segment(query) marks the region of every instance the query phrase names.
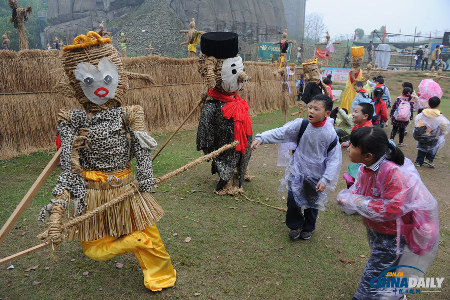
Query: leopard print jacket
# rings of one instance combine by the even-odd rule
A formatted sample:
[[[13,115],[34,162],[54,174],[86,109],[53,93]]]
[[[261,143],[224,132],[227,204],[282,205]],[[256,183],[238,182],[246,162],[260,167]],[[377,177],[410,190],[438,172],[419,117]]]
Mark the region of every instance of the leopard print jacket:
[[[87,193],[86,188],[86,182],[82,176],[73,172],[72,167],[72,143],[79,134],[80,129],[87,130],[88,147],[80,150],[80,165],[83,170],[110,172],[119,171],[130,167],[131,158],[136,157],[137,171],[136,178],[141,192],[150,192],[155,182],[153,175],[152,159],[150,151],[156,148],[156,141],[147,134],[142,127],[144,115],[142,107],[138,106],[130,106],[126,107],[115,107],[100,111],[89,118],[85,110],[74,109],[69,112],[61,112],[58,128],[62,143],[61,164],[62,173],[58,176],[56,187],[52,190],[53,195],[61,195],[65,189],[70,192],[74,208],[74,216],[82,213],[87,205],[84,200]],[[137,123],[141,124],[139,130],[135,129]],[[142,141],[142,135],[147,142]]]

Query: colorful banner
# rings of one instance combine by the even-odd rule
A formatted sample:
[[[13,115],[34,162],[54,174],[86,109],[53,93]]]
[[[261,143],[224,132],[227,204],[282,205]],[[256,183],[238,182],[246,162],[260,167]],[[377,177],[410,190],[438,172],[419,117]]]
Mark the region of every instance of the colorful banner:
[[[350,68],[337,68],[323,67],[322,69],[324,70],[321,75],[323,77],[325,77],[329,75],[330,74],[332,75],[331,80],[334,82],[347,82],[349,73],[350,72]]]
[[[320,59],[325,59],[326,57],[326,49],[323,49],[315,48],[315,55],[313,55]]]
[[[275,54],[276,58],[280,56],[280,45],[278,44],[274,45],[273,43],[260,43],[258,49],[258,58],[264,60],[272,60],[273,55]],[[290,42],[288,47],[287,54],[287,59],[289,62],[290,58],[292,45]]]

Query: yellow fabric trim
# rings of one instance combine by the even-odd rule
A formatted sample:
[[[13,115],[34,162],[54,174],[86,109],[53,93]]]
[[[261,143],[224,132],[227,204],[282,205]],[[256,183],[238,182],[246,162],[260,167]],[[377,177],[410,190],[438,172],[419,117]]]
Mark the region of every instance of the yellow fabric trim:
[[[188,46],[188,50],[189,52],[193,52],[196,53],[196,45],[194,44],[189,44]]]
[[[67,46],[63,48],[63,52],[69,51],[70,50],[81,49],[100,44],[111,43],[111,39],[109,38],[103,38],[97,33],[93,31],[89,31],[87,35],[80,35],[75,38],[72,45]]]
[[[312,61],[308,62],[302,63],[302,66],[314,64],[316,64],[318,60],[316,56]]]
[[[188,44],[188,51],[191,52],[196,53],[196,46],[199,42],[199,33],[197,32],[196,31],[194,39],[192,43]]]
[[[123,179],[125,178],[132,173],[132,169],[128,169],[119,173],[111,174],[106,174],[101,171],[90,171],[84,170],[82,171],[82,175],[84,178],[86,180],[104,183],[108,181],[109,177],[112,176]]]
[[[284,55],[281,55],[280,59],[280,63],[279,67],[280,69],[283,65],[284,59]]]

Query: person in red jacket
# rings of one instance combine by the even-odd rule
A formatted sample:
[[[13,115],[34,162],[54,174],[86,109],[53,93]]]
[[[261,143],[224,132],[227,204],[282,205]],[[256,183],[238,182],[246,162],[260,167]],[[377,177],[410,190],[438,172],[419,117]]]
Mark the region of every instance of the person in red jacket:
[[[353,163],[362,163],[354,185],[349,189],[342,190],[337,196],[338,203],[347,214],[359,213],[362,217],[366,229],[370,247],[371,255],[364,269],[360,283],[353,297],[354,300],[373,299],[403,299],[404,289],[400,289],[398,285],[385,276],[387,271],[406,273],[405,281],[411,276],[424,276],[435,257],[439,241],[439,223],[437,202],[422,182],[419,174],[410,160],[404,157],[400,149],[390,143],[384,130],[379,128],[363,127],[352,131],[350,139],[349,157]],[[411,270],[419,270],[420,273]]]
[[[372,94],[373,96],[372,104],[374,105],[374,115],[372,119],[373,126],[376,127],[384,127],[385,124],[388,120],[388,114],[386,105],[382,98],[384,91],[379,87],[378,87],[374,89]]]

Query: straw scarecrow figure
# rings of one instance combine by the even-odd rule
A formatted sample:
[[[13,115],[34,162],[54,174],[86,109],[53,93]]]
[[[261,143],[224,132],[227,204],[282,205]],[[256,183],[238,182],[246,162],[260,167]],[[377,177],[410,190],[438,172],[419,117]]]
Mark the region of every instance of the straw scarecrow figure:
[[[2,50],[8,50],[10,42],[9,37],[10,31],[6,31],[2,36],[3,41],[2,42]]]
[[[289,44],[295,44],[295,41],[291,41],[287,39],[288,34],[287,33],[287,29],[285,29],[282,35],[282,37],[281,41],[274,42],[273,44],[275,45],[279,44],[280,46],[280,61],[279,68],[281,68],[282,67],[284,62],[286,61],[287,63],[287,51],[289,47]]]
[[[251,120],[248,112],[249,106],[237,93],[248,82],[248,77],[244,70],[242,58],[238,55],[238,34],[229,32],[210,32],[201,36],[201,49],[202,53],[199,58],[199,72],[206,81],[208,91],[204,98],[206,102],[201,112],[197,135],[197,150],[201,150],[205,153],[209,153],[235,140],[240,142],[235,148],[223,153],[212,161],[212,174],[218,173],[220,178],[216,188],[216,193],[223,195],[243,192],[242,184],[244,180],[250,181],[251,177],[246,172],[251,155],[252,129]],[[233,186],[233,177],[237,168],[238,186]]]
[[[152,56],[153,55],[153,51],[154,49],[151,44],[151,43],[150,41],[148,48],[147,49],[149,52],[149,56]]]
[[[364,51],[364,46],[358,47],[351,47],[351,58],[352,62],[351,67],[345,89],[342,96],[341,108],[345,108],[350,112],[350,107],[356,95],[356,90],[354,89],[354,85],[356,81],[363,81],[363,71],[361,70],[361,66],[363,61]]]
[[[192,58],[195,57],[196,51],[197,51],[196,46],[199,42],[200,38],[200,36],[206,33],[205,31],[199,31],[195,29],[195,20],[193,17],[189,25],[190,29],[188,30],[180,30],[179,33],[184,34],[186,34],[187,39],[186,41],[181,43],[180,46],[188,45],[188,58]]]
[[[289,85],[289,80],[291,71],[291,67],[287,65],[287,61],[284,61],[281,68],[280,68],[273,74],[276,76],[280,78],[281,78],[281,92],[280,105],[281,109],[285,116],[285,122],[287,122],[287,115],[289,108],[289,96],[291,92]]]
[[[122,32],[121,35],[121,39],[119,40],[121,44],[120,43],[121,49],[121,56],[123,57],[127,57],[127,46],[126,44],[129,39],[127,37],[126,39],[125,33]]]
[[[305,77],[305,81],[307,81],[307,84],[304,90],[302,97],[302,101],[307,105],[315,95],[320,94],[325,94],[330,96],[327,88],[321,79],[320,71],[320,67],[318,63],[317,58],[314,58],[313,60],[302,63],[303,72]],[[299,103],[299,114],[303,113],[306,109],[305,104]]]
[[[104,22],[102,19],[102,21],[99,25],[100,30],[99,30],[98,34],[102,37],[107,37],[113,33],[105,31],[104,26]]]
[[[59,50],[61,50],[61,42],[60,42],[58,37],[55,37],[53,45],[54,49]]]
[[[12,17],[10,18],[10,22],[13,23],[15,28],[17,28],[19,36],[19,50],[26,50],[29,48],[28,41],[26,34],[26,29],[25,24],[28,20],[28,16],[32,13],[32,7],[28,6],[24,8],[20,7],[17,0],[8,0],[8,4],[12,10]]]
[[[319,42],[314,44],[317,45],[326,45],[326,49],[325,47],[326,52],[325,63],[325,67],[329,67],[329,60],[331,57],[331,53],[335,52],[334,51],[334,45],[337,44],[343,44],[340,42],[332,42],[329,34],[327,30],[326,35],[326,41],[325,43],[321,43]]]
[[[62,140],[61,165],[62,171],[57,180],[51,203],[42,209],[39,219],[44,221],[47,211],[51,210],[49,229],[49,238],[56,245],[66,238],[78,238],[85,254],[92,259],[100,261],[110,259],[120,254],[134,253],[144,273],[144,283],[147,288],[154,291],[173,286],[176,280],[176,273],[155,224],[163,216],[163,210],[150,193],[155,182],[150,151],[156,149],[157,143],[147,132],[143,109],[139,106],[122,106],[124,95],[128,88],[128,77],[152,80],[148,75],[129,73],[125,72],[119,53],[112,45],[110,38],[102,38],[96,33],[91,31],[86,36],[82,35],[75,38],[73,44],[64,48],[62,55],[64,70],[69,82],[64,91],[77,99],[84,109],[73,109],[69,111],[61,111],[58,116],[58,130]],[[94,215],[73,228],[61,235],[61,225],[66,209],[71,216],[90,214]],[[117,197],[125,197],[125,200],[95,215],[95,209]],[[132,157],[136,157],[137,167],[136,179],[132,173],[131,162]]]

